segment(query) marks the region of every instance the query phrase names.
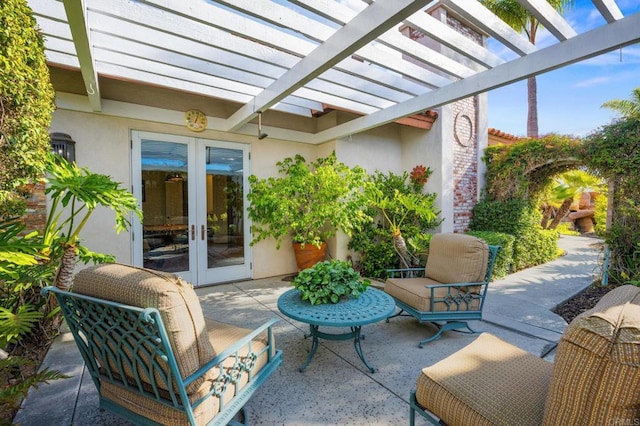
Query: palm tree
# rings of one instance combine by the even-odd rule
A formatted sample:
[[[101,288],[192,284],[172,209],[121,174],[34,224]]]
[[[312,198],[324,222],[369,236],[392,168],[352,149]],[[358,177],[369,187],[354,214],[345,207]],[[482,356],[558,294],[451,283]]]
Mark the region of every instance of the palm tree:
[[[554,184],[548,190],[543,209],[543,218],[542,227],[545,229],[555,229],[563,218],[567,215],[575,198],[584,192],[589,191],[603,192],[606,186],[601,179],[581,170],[572,170],[559,175]],[[550,224],[549,221],[553,209],[556,212]]]
[[[536,44],[536,37],[541,25],[539,21],[526,9],[516,0],[481,0],[482,3],[497,16],[517,31],[524,33],[532,44]],[[537,81],[535,76],[528,77],[527,84],[528,107],[527,124],[527,136],[533,138],[539,138],[538,122],[537,99]],[[571,0],[547,0],[550,5],[560,13],[573,1]]]
[[[640,120],[640,88],[635,88],[632,92],[632,96],[630,100],[614,100],[608,101],[602,104],[602,106],[616,111],[620,113],[624,118]]]

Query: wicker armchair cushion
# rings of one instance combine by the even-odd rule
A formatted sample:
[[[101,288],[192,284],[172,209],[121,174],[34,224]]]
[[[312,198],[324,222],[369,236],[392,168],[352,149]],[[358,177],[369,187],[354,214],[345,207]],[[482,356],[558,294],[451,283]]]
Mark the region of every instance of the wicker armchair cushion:
[[[426,265],[425,276],[440,283],[448,284],[453,283],[476,282],[484,281],[487,269],[489,250],[487,244],[482,240],[470,235],[447,233],[433,235],[430,244],[429,254]]]
[[[546,403],[544,423],[548,425],[571,424],[610,424],[614,421],[618,424],[638,424],[640,417],[640,288],[628,285],[616,289],[606,294],[594,308],[585,312],[574,319],[565,332],[559,344],[555,358],[553,377]]]
[[[133,410],[160,424],[168,424],[176,426],[189,426],[189,422],[184,412],[175,409],[170,406],[145,397],[136,392],[105,380],[102,385],[102,392],[104,397]],[[205,318],[205,322],[209,339],[214,344],[216,352],[221,352],[242,337],[249,334],[252,330],[239,327]],[[221,410],[219,398],[208,398],[194,409],[194,414],[197,425],[206,425],[216,413]],[[202,383],[197,390],[188,395],[192,403],[205,396],[212,388],[213,380]],[[268,356],[265,351],[258,357],[252,375],[256,373],[265,366],[268,360]],[[266,340],[253,340],[251,350],[256,354],[266,347]],[[237,382],[238,390],[246,385],[248,378],[248,373],[244,372]],[[229,391],[224,393],[224,402],[226,406],[231,402],[234,392]],[[232,368],[236,360],[232,356],[225,362],[226,368]],[[240,352],[241,357],[248,352],[248,346]],[[219,374],[216,370],[215,375]]]
[[[185,377],[191,374],[208,361],[215,357],[216,353],[210,341],[199,300],[191,285],[175,275],[119,264],[104,264],[87,268],[76,274],[72,290],[77,293],[143,308],[152,307],[159,310],[178,364],[181,375]],[[201,386],[203,378],[191,384],[188,388],[189,393],[194,392]]]
[[[488,333],[484,333],[469,345],[432,366],[423,369],[417,380],[416,401],[449,425],[501,425],[510,426],[540,425],[543,419],[545,399],[552,371],[552,364],[514,346]]]
[[[434,303],[433,310],[431,307],[431,290],[425,286],[439,283],[431,279],[425,278],[388,278],[385,284],[384,291],[396,299],[410,306],[419,311],[426,312],[433,312],[457,310],[478,310],[480,307],[480,299],[473,300],[471,304],[450,305],[443,303]],[[441,287],[434,290],[435,299],[444,298],[448,293],[448,288]]]

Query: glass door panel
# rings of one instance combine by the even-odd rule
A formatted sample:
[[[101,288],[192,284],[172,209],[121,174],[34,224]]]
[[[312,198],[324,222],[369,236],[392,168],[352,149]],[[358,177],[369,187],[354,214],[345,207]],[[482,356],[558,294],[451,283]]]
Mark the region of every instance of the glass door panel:
[[[201,145],[198,154],[199,168],[205,172],[201,181],[204,185],[200,193],[205,204],[201,207],[206,225],[206,241],[203,242],[206,247],[199,251],[199,273],[205,280],[228,281],[250,277],[250,268],[248,242],[245,238],[247,230],[244,205],[244,189],[247,182],[245,165],[248,160],[248,150],[246,146],[225,142],[199,140]]]
[[[142,229],[143,245],[143,266],[155,270],[170,272],[190,271],[189,236],[189,200],[188,196],[189,168],[187,144],[143,139],[140,146],[141,150],[142,206],[144,217]]]
[[[133,131],[132,138],[134,195],[140,200],[144,216],[143,222],[133,224],[133,264],[156,270],[176,273],[196,286],[250,278],[251,270],[249,242],[245,237],[249,231],[245,215],[245,190],[248,186],[248,168],[249,152],[248,145],[188,137]]]
[[[207,216],[207,268],[213,268],[244,264],[243,187],[243,169],[242,164],[243,156],[241,150],[218,148],[208,146],[205,151],[206,165],[206,194]]]

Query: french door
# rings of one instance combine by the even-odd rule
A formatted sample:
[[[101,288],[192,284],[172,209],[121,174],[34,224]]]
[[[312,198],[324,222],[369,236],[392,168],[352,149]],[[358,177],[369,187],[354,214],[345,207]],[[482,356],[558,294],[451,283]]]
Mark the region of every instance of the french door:
[[[244,206],[248,183],[249,145],[147,132],[133,131],[132,135],[134,195],[141,201],[144,220],[134,226],[134,264],[157,270],[176,273],[197,286],[249,278],[251,274],[251,262],[248,236],[249,229]]]

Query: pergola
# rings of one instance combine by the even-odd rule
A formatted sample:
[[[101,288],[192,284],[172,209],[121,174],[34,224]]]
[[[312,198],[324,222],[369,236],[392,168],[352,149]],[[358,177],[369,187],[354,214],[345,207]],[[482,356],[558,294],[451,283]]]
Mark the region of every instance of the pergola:
[[[296,132],[297,141],[315,144],[361,132],[461,99],[493,89],[640,41],[640,13],[624,17],[614,0],[592,0],[602,19],[602,25],[580,34],[544,0],[519,0],[555,38],[556,42],[539,49],[476,0],[193,0],[28,0],[44,34],[47,58],[51,67],[80,70],[91,108],[95,113],[103,110],[100,79],[107,78],[166,88],[237,103],[238,107],[230,116],[209,118],[209,128],[225,132],[254,133],[248,123],[269,109],[307,117],[330,108],[354,112],[357,118],[314,133]],[[468,22],[480,32],[498,41],[510,53],[498,55],[425,12],[443,5],[450,14]],[[410,27],[434,43],[428,44],[404,35],[399,29]]]

